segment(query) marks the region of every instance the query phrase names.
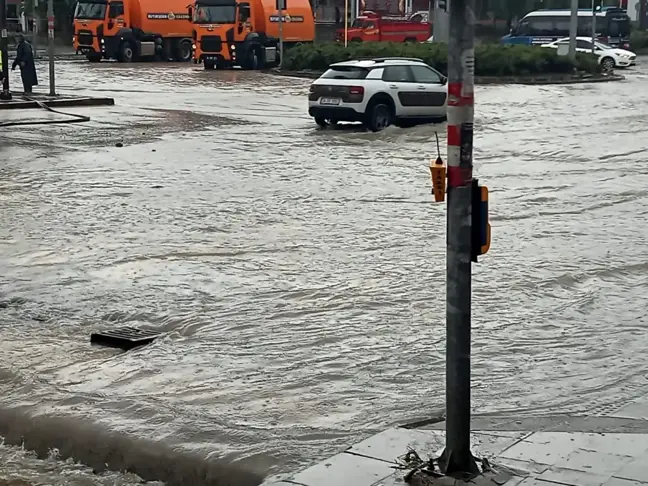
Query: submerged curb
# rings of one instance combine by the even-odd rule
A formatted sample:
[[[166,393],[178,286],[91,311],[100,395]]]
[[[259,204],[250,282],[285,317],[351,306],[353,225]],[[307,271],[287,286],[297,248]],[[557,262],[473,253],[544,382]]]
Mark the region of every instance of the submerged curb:
[[[28,100],[23,98],[19,98],[17,93],[14,93],[15,99],[8,101],[0,101],[0,110],[35,108],[40,108],[39,102],[51,108],[76,107],[103,106],[114,106],[114,98],[102,97],[75,97],[67,96],[53,97],[34,94],[29,95],[35,100]]]
[[[510,84],[533,85],[549,85],[587,83],[598,83],[625,80],[624,76],[616,74],[600,74],[552,75],[551,74],[539,76],[475,76],[475,84],[482,85],[505,85]],[[271,74],[281,76],[312,79],[316,79],[320,77],[323,72],[307,70],[294,71],[273,69],[264,72]]]

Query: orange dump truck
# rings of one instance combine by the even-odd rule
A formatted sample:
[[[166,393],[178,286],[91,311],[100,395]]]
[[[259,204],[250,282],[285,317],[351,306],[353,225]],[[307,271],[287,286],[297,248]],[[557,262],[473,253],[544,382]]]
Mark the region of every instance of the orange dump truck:
[[[192,57],[192,43],[191,36],[193,27],[187,9],[187,0],[82,0],[77,3],[74,18],[74,37],[73,41],[75,50],[85,55],[91,62],[97,62],[104,58],[128,62],[153,59],[164,60],[190,61]]]
[[[194,62],[203,64],[206,70],[221,67],[240,66],[246,69],[259,69],[277,65],[279,61],[279,15],[276,0],[195,0],[194,6],[188,9],[193,18]],[[284,50],[298,43],[313,42],[315,35],[314,17],[309,0],[285,0],[285,10],[282,10],[282,27]]]

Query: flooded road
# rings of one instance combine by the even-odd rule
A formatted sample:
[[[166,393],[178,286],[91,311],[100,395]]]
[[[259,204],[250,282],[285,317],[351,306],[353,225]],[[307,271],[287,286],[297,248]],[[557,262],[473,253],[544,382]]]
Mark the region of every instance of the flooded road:
[[[444,405],[445,207],[431,202],[428,162],[437,154],[432,132],[439,129],[444,152],[444,125],[366,133],[358,129],[319,130],[305,112],[308,81],[246,72],[205,72],[191,65],[96,65],[68,62],[57,67],[60,91],[114,96],[116,107],[64,110],[91,116],[91,123],[3,129],[0,145],[0,432],[47,442],[63,432],[69,448],[93,454],[98,461],[120,449],[111,432],[241,464],[261,473],[279,474],[324,457],[388,425],[424,415]],[[474,269],[473,332],[474,410],[481,413],[508,411],[524,416],[605,411],[647,392],[645,296],[648,289],[647,225],[648,68],[628,70],[626,82],[577,86],[515,86],[477,88],[475,174],[491,189],[492,249]],[[75,474],[89,484],[137,484],[124,475],[95,477],[89,469],[0,446],[0,457],[11,457],[29,481],[41,473],[54,485]],[[168,333],[151,346],[127,354],[88,346],[91,331],[126,325],[143,326]],[[53,416],[48,434],[27,430],[7,412]],[[45,118],[56,116],[32,110],[5,119]]]

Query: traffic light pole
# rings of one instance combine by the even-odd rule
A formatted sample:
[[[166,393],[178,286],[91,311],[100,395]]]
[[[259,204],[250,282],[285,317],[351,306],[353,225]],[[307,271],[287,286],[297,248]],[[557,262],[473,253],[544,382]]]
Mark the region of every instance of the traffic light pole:
[[[0,0],[0,51],[2,59],[2,65],[3,77],[1,93],[1,100],[10,97],[9,74],[8,38],[8,35],[6,21],[7,13],[6,0]]]
[[[54,30],[55,22],[53,4],[53,0],[48,0],[47,6],[48,28],[48,47],[49,69],[49,80],[50,96],[56,96],[55,85],[55,74],[54,51]]]
[[[446,336],[446,446],[439,462],[442,472],[447,475],[462,474],[478,474],[479,470],[470,449],[471,391],[471,308],[472,209],[473,176],[474,74],[474,42],[475,0],[452,0],[450,14],[448,52],[447,167],[448,188],[447,193],[447,249]]]
[[[576,51],[577,39],[576,41],[578,26],[578,0],[571,0],[570,32],[569,39],[569,56],[572,60],[576,58]]]
[[[449,33],[449,24],[450,20],[449,16],[450,2],[447,0],[433,0],[435,4],[433,23],[433,34],[435,42],[448,43]]]
[[[280,59],[279,64],[280,68],[283,64],[284,51],[283,34],[283,13],[285,6],[285,0],[277,0],[278,20],[279,44]]]

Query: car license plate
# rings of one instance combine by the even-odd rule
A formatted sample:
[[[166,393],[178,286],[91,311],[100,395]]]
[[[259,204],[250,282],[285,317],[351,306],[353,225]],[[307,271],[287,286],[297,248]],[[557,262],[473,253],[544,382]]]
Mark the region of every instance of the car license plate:
[[[320,104],[325,105],[339,105],[341,100],[338,98],[321,98],[320,103]]]
[[[80,49],[83,55],[84,54],[88,54],[93,52],[93,50],[89,48],[82,48]]]
[[[205,56],[204,59],[210,61],[216,61],[219,59],[215,56]]]

